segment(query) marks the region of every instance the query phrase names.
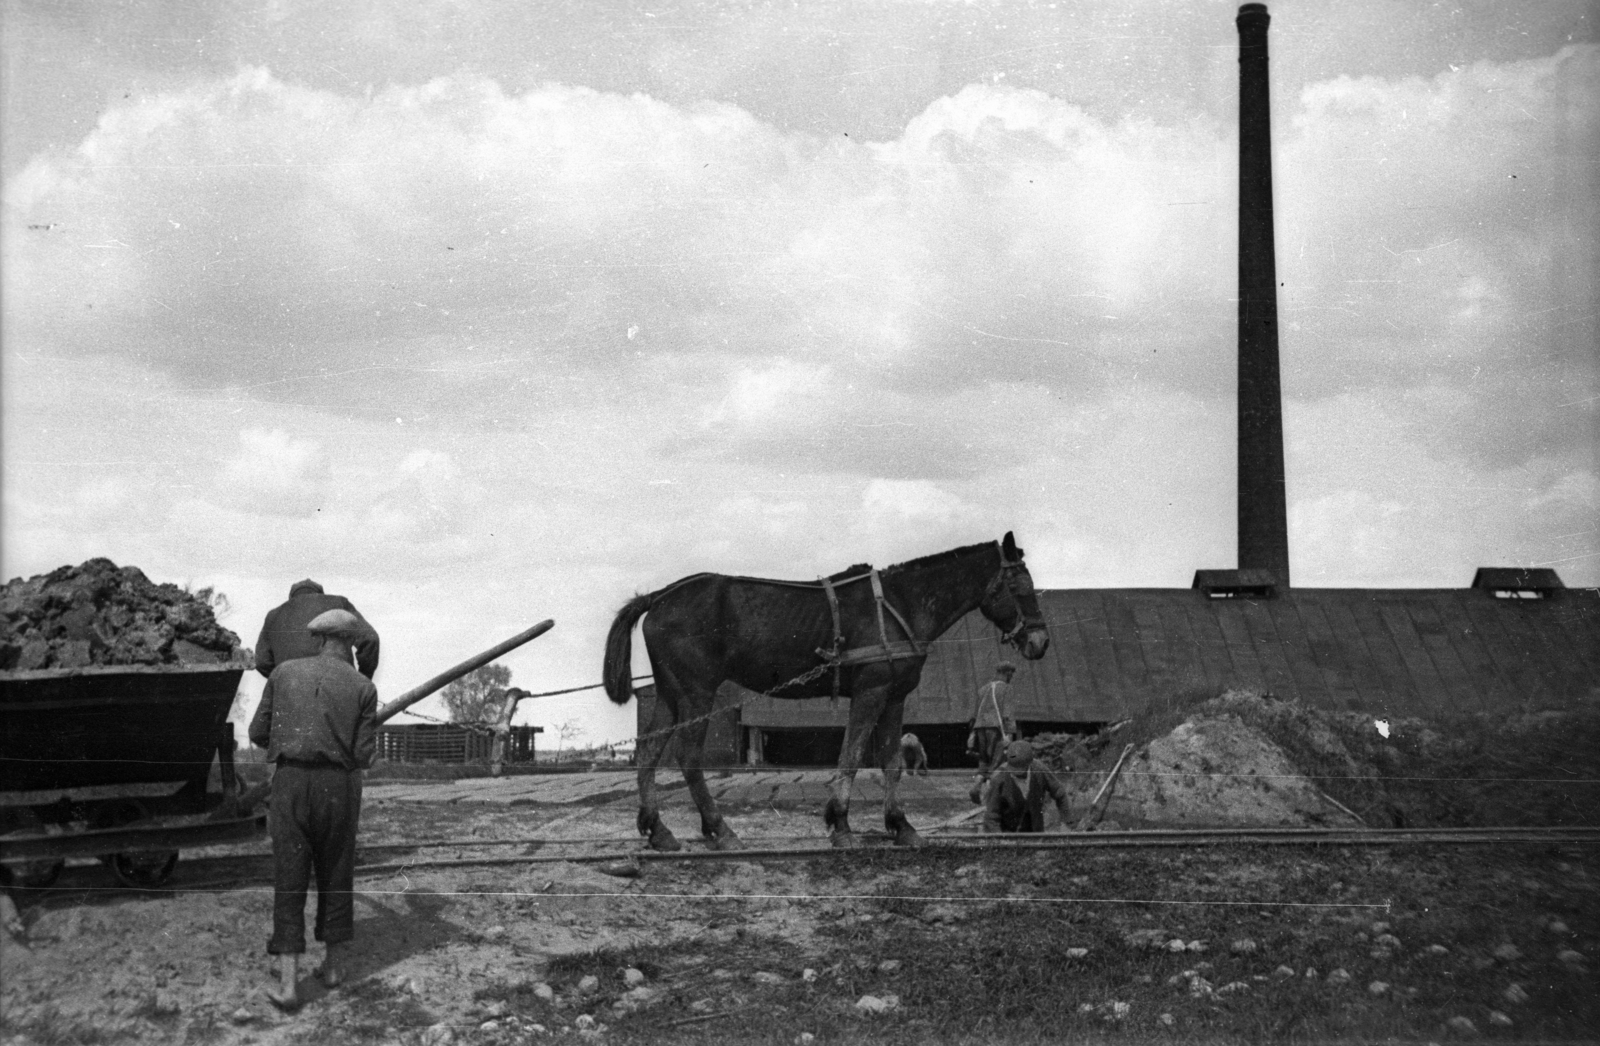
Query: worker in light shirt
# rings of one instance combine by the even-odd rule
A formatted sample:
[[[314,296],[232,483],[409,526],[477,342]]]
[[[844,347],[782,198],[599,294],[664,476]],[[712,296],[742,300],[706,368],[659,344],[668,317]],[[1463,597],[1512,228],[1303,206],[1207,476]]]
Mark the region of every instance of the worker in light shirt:
[[[972,802],[981,804],[990,772],[1002,763],[1006,744],[1017,736],[1016,722],[1011,713],[1008,694],[1011,680],[1017,668],[1008,659],[997,663],[995,678],[979,689],[973,712],[969,719],[968,752],[978,756],[979,766],[977,778],[969,794]]]

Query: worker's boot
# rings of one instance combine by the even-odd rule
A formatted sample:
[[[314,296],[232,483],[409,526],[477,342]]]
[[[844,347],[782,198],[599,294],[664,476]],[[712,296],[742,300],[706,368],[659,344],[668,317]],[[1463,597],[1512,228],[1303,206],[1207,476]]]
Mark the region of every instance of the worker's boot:
[[[349,943],[328,944],[321,972],[321,980],[328,989],[337,988],[346,978]]]
[[[282,954],[278,956],[279,962],[279,983],[277,988],[269,988],[265,993],[270,1002],[281,1010],[290,1011],[297,1010],[301,1002],[297,992],[299,968],[299,956],[295,954]]]

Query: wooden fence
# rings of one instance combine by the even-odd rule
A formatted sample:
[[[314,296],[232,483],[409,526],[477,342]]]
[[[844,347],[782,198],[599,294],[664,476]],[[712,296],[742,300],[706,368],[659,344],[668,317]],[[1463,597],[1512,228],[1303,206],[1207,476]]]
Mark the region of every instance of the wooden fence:
[[[405,724],[378,727],[377,746],[378,758],[389,762],[422,763],[431,762],[452,764],[487,763],[491,755],[493,738],[490,733],[455,725]],[[507,764],[535,762],[535,738],[544,728],[535,726],[512,726],[508,735],[504,759]]]

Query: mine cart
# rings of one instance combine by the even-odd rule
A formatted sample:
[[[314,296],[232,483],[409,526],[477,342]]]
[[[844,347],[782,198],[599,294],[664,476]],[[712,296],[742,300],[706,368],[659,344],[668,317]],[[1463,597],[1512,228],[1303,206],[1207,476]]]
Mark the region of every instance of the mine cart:
[[[266,829],[265,809],[242,809],[233,762],[234,742],[228,716],[245,665],[236,663],[148,666],[97,666],[0,672],[0,869],[14,886],[45,886],[54,881],[68,857],[99,857],[126,886],[158,886],[170,876],[182,849],[250,839]],[[207,788],[217,764],[221,790]]]

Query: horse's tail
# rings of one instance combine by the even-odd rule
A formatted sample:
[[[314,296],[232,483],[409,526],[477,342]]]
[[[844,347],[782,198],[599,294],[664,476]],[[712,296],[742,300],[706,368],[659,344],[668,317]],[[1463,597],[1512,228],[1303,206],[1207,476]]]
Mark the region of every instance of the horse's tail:
[[[603,672],[604,687],[611,700],[620,705],[626,704],[634,694],[631,685],[631,660],[632,630],[640,618],[652,607],[653,595],[637,595],[624,605],[613,622],[607,638]]]

